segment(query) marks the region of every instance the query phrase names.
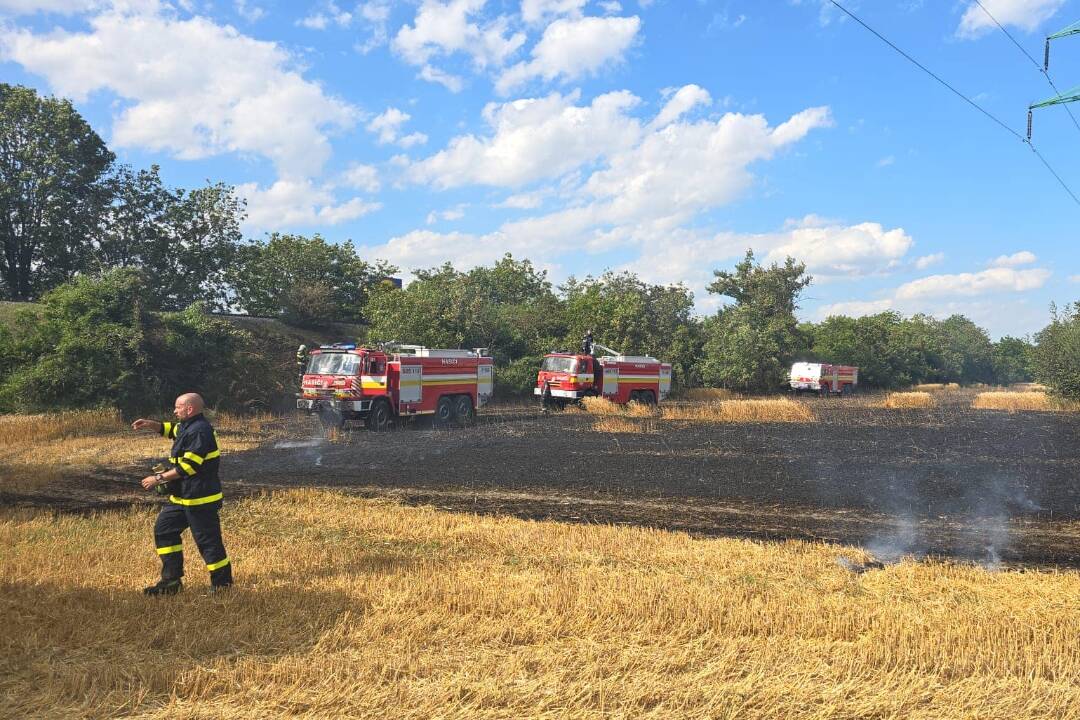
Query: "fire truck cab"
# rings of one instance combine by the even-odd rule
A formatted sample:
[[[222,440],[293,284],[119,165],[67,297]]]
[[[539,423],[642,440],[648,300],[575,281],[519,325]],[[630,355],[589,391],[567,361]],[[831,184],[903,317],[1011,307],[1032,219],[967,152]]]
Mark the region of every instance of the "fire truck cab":
[[[477,410],[490,400],[493,390],[493,359],[483,354],[483,350],[437,349],[414,345],[395,344],[371,348],[347,344],[322,345],[310,353],[297,396],[297,409],[318,415],[330,424],[341,424],[350,420],[363,420],[370,430],[383,430],[396,420],[418,415],[432,415],[437,422],[446,424],[454,420],[470,421]]]
[[[650,356],[605,355],[599,357],[584,353],[553,352],[544,356],[533,392],[546,404],[564,404],[590,396],[601,396],[619,405],[634,401],[649,404],[655,404],[667,398],[671,384],[671,365]]]

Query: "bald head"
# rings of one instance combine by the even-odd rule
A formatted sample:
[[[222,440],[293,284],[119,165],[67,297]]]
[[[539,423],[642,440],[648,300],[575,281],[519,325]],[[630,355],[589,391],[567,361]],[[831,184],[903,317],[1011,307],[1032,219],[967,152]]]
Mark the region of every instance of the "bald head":
[[[204,402],[201,396],[196,393],[185,393],[176,398],[174,409],[176,416],[182,420],[192,417],[202,412],[204,408]]]

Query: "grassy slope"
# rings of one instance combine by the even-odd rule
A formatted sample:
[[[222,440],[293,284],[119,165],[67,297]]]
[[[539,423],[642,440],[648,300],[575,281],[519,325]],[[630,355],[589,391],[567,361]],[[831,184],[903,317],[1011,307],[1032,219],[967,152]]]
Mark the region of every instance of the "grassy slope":
[[[733,540],[694,540],[684,535],[641,529],[565,525],[442,513],[316,491],[293,491],[228,505],[223,520],[239,586],[225,598],[205,594],[206,576],[187,537],[188,587],[180,597],[157,602],[137,592],[156,572],[148,511],[132,511],[88,517],[0,514],[0,672],[0,717],[36,715],[163,718],[258,718],[288,714],[322,717],[491,718],[709,717],[798,718],[1072,718],[1080,713],[1080,573],[991,573],[970,567],[909,563],[856,575],[837,566],[837,554],[858,559],[858,551],[797,543],[767,545]]]

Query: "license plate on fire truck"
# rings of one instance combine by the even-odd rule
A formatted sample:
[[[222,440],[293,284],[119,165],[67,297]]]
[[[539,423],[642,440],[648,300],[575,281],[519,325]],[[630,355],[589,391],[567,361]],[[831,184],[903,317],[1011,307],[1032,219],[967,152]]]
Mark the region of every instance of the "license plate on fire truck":
[[[297,399],[297,409],[310,409],[314,406],[314,401],[310,399]]]

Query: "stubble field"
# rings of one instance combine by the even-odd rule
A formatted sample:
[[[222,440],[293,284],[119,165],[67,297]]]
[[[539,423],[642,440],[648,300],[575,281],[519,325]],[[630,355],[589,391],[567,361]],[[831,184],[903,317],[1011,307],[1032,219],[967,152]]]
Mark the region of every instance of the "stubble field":
[[[239,585],[228,597],[212,597],[188,537],[188,589],[165,603],[138,595],[157,569],[150,534],[155,502],[135,485],[149,463],[167,449],[162,439],[132,434],[111,414],[0,420],[0,671],[0,717],[441,717],[1080,718],[1080,494],[1080,415],[1056,409],[1014,412],[973,408],[976,392],[933,388],[930,407],[886,408],[883,397],[798,401],[799,406],[717,405],[718,398],[669,406],[663,414],[597,408],[544,415],[531,406],[493,407],[475,427],[440,429],[422,425],[377,436],[358,429],[327,438],[305,418],[218,418],[226,480],[225,533]]]

